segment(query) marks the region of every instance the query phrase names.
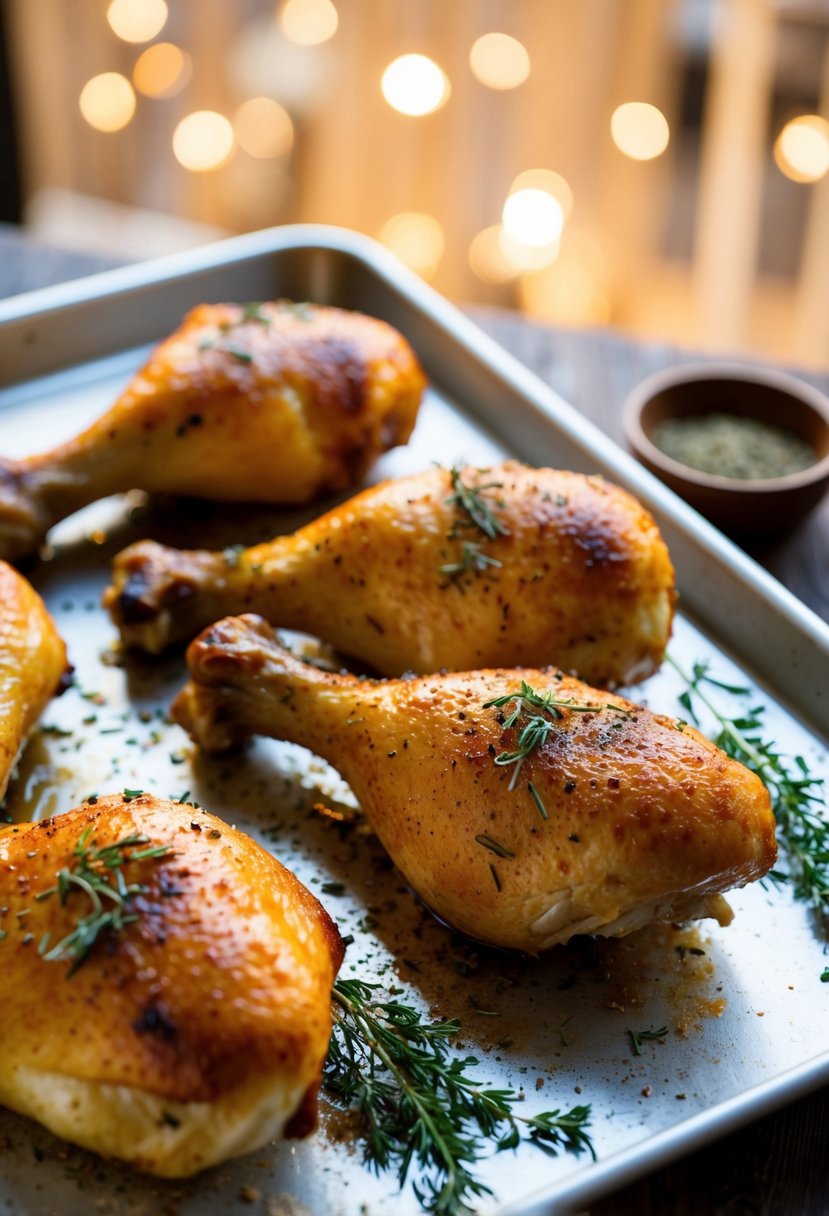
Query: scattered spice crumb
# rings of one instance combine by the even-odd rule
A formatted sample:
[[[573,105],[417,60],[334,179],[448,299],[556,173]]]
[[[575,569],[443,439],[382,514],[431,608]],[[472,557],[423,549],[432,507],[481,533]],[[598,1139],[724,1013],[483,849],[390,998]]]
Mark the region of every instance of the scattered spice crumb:
[[[645,1085],[641,1091],[642,1096],[646,1098],[650,1097],[652,1093],[652,1087],[649,1085]]]
[[[297,1200],[288,1194],[280,1194],[279,1196],[267,1198],[265,1204],[266,1216],[311,1216],[309,1210]]]
[[[240,1197],[243,1202],[251,1204],[258,1202],[261,1197],[261,1192],[256,1188],[250,1185],[245,1184],[240,1187]]]

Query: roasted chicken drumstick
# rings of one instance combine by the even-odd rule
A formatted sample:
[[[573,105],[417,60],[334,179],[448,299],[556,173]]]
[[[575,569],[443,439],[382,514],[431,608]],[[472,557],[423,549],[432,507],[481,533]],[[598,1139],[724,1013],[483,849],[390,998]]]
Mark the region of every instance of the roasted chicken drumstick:
[[[15,763],[34,723],[68,675],[66,648],[44,603],[26,579],[0,560],[0,802],[4,797]]]
[[[443,921],[487,944],[535,953],[582,933],[621,936],[648,923],[730,914],[719,893],[762,876],[776,859],[775,827],[768,793],[759,779],[691,728],[551,670],[493,670],[384,681],[329,674],[301,662],[276,643],[272,628],[259,617],[245,616],[215,623],[191,644],[187,655],[192,679],[173,704],[173,715],[206,750],[220,750],[258,733],[302,744],[332,763],[348,782],[385,848],[414,890]]]
[[[51,820],[6,828],[0,834],[0,990],[3,1015],[3,1050],[0,1054],[0,1102],[36,1119],[66,1139],[164,1176],[182,1176],[258,1147],[278,1135],[305,1135],[314,1124],[317,1092],[331,1028],[330,995],[343,950],[336,928],[313,896],[269,854],[243,834],[201,810],[145,795],[100,797]]]
[[[201,305],[190,312],[177,332],[160,344],[112,408],[80,435],[42,455],[0,462],[0,557],[14,559],[36,550],[51,525],[92,501],[117,492],[139,489],[230,501],[303,504],[323,492],[353,486],[380,453],[409,438],[425,380],[410,346],[386,323],[354,312],[282,302],[253,305]]]
[[[113,582],[104,599],[127,644],[156,653],[224,615],[253,610],[279,626],[312,632],[385,674],[554,662],[594,683],[629,683],[650,674],[660,663],[670,633],[674,600],[674,575],[667,549],[652,518],[628,493],[597,478],[510,463],[491,469],[432,469],[370,488],[295,533],[240,552],[179,551],[145,541],[132,546],[116,557]]]

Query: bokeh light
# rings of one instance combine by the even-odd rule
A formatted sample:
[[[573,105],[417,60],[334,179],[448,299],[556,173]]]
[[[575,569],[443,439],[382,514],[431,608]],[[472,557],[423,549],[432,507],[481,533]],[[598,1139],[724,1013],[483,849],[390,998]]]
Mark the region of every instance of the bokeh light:
[[[505,231],[512,240],[524,246],[539,247],[550,245],[559,239],[564,223],[564,212],[559,201],[546,191],[534,187],[519,190],[509,195],[503,207],[502,219]]]
[[[308,46],[318,45],[330,39],[337,31],[339,20],[337,9],[331,0],[286,0],[281,10],[279,19],[282,31],[286,38],[295,43]]]
[[[294,140],[294,125],[288,111],[274,99],[266,97],[253,97],[241,104],[235,112],[233,124],[236,139],[245,152],[254,157],[264,159],[279,157],[290,153]]]
[[[578,230],[568,226],[562,240],[562,248],[557,259],[547,267],[521,275],[518,285],[518,296],[522,307],[530,314],[548,322],[571,326],[605,325],[612,320],[612,308],[608,280],[608,269],[605,255],[592,233],[584,229]]]
[[[436,110],[449,98],[450,84],[444,72],[433,60],[421,54],[412,53],[401,56],[390,63],[383,73],[381,84],[383,95],[390,106],[404,114],[412,116],[423,116]]]
[[[643,102],[628,102],[617,107],[611,118],[611,134],[614,142],[620,151],[630,158],[642,161],[657,158],[668,146],[670,135],[669,125],[664,115],[656,106]]]
[[[519,296],[522,307],[531,315],[550,323],[571,326],[593,326],[607,324],[611,319],[611,305],[607,292],[588,267],[575,258],[567,256],[560,258],[548,268],[536,273],[527,274],[520,279]]]
[[[134,91],[129,81],[119,73],[107,72],[93,77],[84,85],[79,98],[79,106],[84,119],[95,129],[105,132],[113,132],[121,129],[129,123],[135,111],[136,101]]]
[[[147,42],[156,37],[164,26],[168,16],[168,7],[164,0],[111,0],[106,15],[111,29],[121,40],[133,43]]]
[[[553,170],[541,168],[525,170],[516,177],[510,186],[509,195],[525,189],[533,189],[540,190],[549,194],[558,202],[562,210],[564,221],[568,218],[572,210],[574,199],[572,190],[565,178]]]
[[[792,180],[804,183],[817,181],[829,172],[829,122],[816,114],[805,114],[788,121],[778,136],[774,146],[775,161],[782,172]]]
[[[226,117],[217,112],[204,110],[191,113],[179,122],[173,134],[173,150],[176,158],[183,167],[194,172],[204,172],[219,169],[230,157],[234,148],[234,134],[232,125]]]
[[[505,256],[501,241],[502,225],[496,224],[481,231],[473,238],[468,251],[468,260],[473,273],[484,282],[502,284],[514,279],[518,273]]]
[[[410,268],[425,278],[431,278],[437,269],[445,249],[445,236],[439,221],[429,214],[420,212],[406,212],[391,217],[383,226],[379,234],[379,240]]]
[[[530,72],[530,60],[528,52],[521,42],[507,34],[492,32],[477,38],[470,51],[469,61],[472,72],[479,82],[490,88],[498,90],[508,90],[520,86],[527,78]]]
[[[151,98],[162,99],[174,96],[186,85],[191,73],[191,59],[177,46],[168,42],[162,42],[149,47],[140,55],[133,68],[133,84],[138,91]]]
[[[498,238],[500,247],[505,261],[516,274],[542,269],[555,261],[560,252],[560,239],[557,237],[543,244],[531,245],[516,239],[505,226],[501,224]]]

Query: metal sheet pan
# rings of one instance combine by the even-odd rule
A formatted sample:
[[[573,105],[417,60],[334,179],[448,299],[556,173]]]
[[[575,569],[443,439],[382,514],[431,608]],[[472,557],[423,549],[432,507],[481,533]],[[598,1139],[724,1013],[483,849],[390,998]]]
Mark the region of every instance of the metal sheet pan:
[[[48,709],[24,756],[10,805],[15,814],[40,816],[71,808],[88,793],[140,786],[163,794],[190,795],[261,839],[315,891],[354,939],[343,973],[393,980],[411,1002],[462,1020],[464,1045],[481,1058],[481,1078],[526,1089],[526,1111],[591,1103],[597,1163],[566,1154],[551,1159],[531,1147],[482,1163],[480,1173],[495,1194],[481,1209],[537,1216],[585,1202],[829,1080],[824,949],[806,913],[785,891],[757,885],[730,898],[737,914],[730,928],[652,929],[616,943],[581,943],[531,963],[474,949],[434,922],[413,900],[370,837],[313,812],[318,802],[349,812],[350,794],[334,772],[299,749],[262,741],[231,765],[197,756],[180,730],[164,722],[164,708],[184,677],[181,659],[122,663],[112,648],[114,632],[97,607],[112,553],[146,533],[185,545],[224,545],[290,530],[312,513],[206,508],[188,513],[127,498],[99,503],[54,529],[54,554],[34,574],[67,639],[78,675],[76,688]],[[417,470],[434,460],[482,463],[508,454],[536,463],[600,472],[633,490],[657,515],[677,564],[682,610],[671,652],[681,661],[709,659],[720,676],[752,682],[767,707],[769,732],[786,753],[805,755],[815,771],[829,777],[829,628],[457,312],[370,242],[339,230],[299,227],[264,233],[0,303],[0,452],[20,455],[56,441],[105,409],[146,354],[147,345],[174,328],[187,308],[203,300],[290,297],[357,308],[388,319],[411,339],[433,383],[411,444],[382,458],[371,478]],[[306,1143],[277,1146],[182,1185],[153,1182],[62,1145],[26,1120],[0,1115],[0,1196],[11,1213],[112,1211],[197,1213],[262,1210],[351,1214],[418,1211],[409,1188],[399,1195],[393,1177],[369,1174],[331,1116]],[[678,680],[667,668],[633,694],[662,710],[676,712]],[[670,1034],[633,1057],[627,1030],[665,1026]]]

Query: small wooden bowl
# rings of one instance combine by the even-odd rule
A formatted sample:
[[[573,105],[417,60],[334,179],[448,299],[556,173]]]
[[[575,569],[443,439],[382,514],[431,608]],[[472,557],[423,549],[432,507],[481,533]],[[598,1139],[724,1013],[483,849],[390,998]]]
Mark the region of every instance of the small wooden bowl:
[[[625,403],[624,424],[628,446],[641,462],[654,474],[721,529],[733,536],[769,536],[781,533],[799,522],[817,505],[829,485],[829,399],[816,388],[785,373],[775,370],[727,363],[701,363],[670,368],[652,375],[633,390]],[[712,413],[722,413],[750,417],[791,431],[809,443],[816,453],[815,463],[804,470],[784,476],[753,480],[744,480],[705,473],[672,459],[653,444],[651,437],[656,426],[667,419]]]

